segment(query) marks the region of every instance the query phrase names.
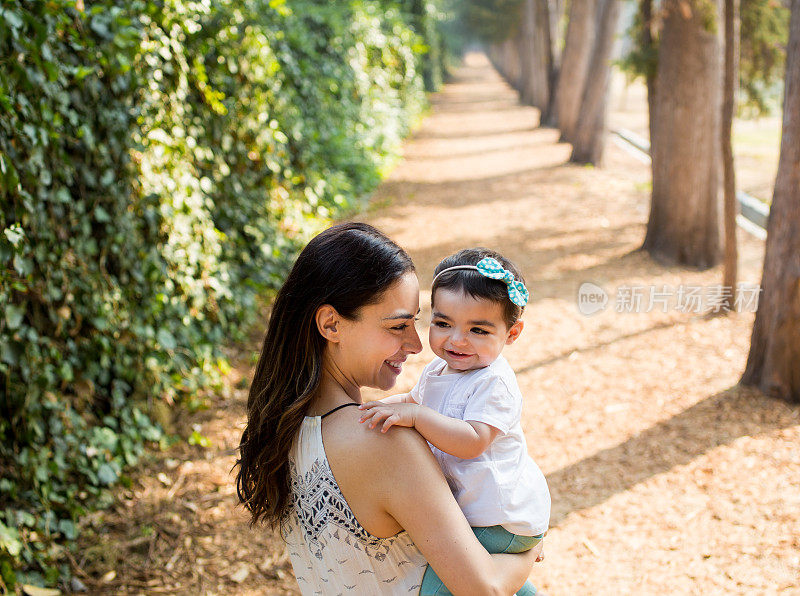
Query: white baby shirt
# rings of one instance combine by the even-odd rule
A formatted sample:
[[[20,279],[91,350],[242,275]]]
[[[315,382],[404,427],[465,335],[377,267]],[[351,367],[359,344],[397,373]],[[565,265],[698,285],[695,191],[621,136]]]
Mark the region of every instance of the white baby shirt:
[[[426,366],[411,395],[415,401],[452,418],[486,423],[500,430],[500,434],[481,455],[472,459],[461,459],[430,446],[464,515],[472,527],[500,525],[513,534],[532,536],[542,534],[548,529],[551,501],[545,477],[534,461],[530,458],[520,423],[523,400],[513,370],[501,354],[492,364],[484,368],[461,373],[441,374],[447,363],[438,357]]]

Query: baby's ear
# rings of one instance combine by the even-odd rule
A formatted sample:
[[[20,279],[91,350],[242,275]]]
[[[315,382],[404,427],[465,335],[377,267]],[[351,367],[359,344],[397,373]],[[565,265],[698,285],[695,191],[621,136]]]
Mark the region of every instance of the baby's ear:
[[[510,345],[515,342],[523,330],[524,324],[523,320],[519,320],[514,323],[508,331],[508,335],[506,341],[506,345]]]

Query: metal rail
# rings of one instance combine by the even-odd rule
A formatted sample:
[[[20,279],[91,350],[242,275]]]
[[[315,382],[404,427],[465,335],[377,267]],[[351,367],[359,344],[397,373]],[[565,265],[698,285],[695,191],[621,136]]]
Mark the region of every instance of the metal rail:
[[[766,229],[769,212],[769,206],[756,198],[742,191],[737,191],[737,197],[740,207],[740,212],[737,216],[737,224],[744,230],[761,239],[766,239]],[[617,143],[624,149],[628,151],[639,160],[646,163],[650,163],[650,143],[645,139],[630,130],[621,128],[610,131],[616,136],[614,140],[619,142],[620,138],[624,143]]]

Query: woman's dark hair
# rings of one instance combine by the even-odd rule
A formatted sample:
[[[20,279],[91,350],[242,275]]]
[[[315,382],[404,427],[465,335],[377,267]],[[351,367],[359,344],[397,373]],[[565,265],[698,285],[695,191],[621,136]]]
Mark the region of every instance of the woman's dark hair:
[[[333,306],[340,315],[351,320],[357,318],[360,307],[378,302],[386,290],[405,273],[415,269],[406,252],[378,230],[366,223],[343,223],[329,228],[312,239],[299,255],[274,302],[263,346],[250,389],[247,406],[247,422],[240,441],[237,480],[237,496],[251,514],[251,524],[268,520],[274,527],[288,510],[290,489],[288,454],[296,434],[321,382],[326,341],[317,330],[315,315],[320,306],[327,304]]]
[[[512,273],[516,280],[526,284],[522,274],[512,262],[495,251],[481,247],[465,249],[447,257],[438,264],[434,271],[434,280],[431,290],[431,298],[432,306],[437,289],[447,289],[461,292],[472,297],[486,299],[503,305],[503,317],[508,329],[522,316],[524,308],[516,305],[510,300],[507,287],[504,282],[485,277],[475,270],[460,269],[437,275],[448,268],[461,265],[475,265],[485,257],[490,257],[498,261],[504,268]]]

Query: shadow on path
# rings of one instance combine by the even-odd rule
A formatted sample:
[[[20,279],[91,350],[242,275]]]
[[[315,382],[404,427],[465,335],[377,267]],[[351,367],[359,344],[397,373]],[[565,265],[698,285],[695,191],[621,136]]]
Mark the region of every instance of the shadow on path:
[[[638,433],[619,445],[599,451],[591,456],[547,475],[554,506],[551,517],[551,527],[557,527],[569,514],[599,505],[613,496],[655,476],[686,464],[718,447],[730,444],[741,437],[760,435],[798,424],[797,415],[784,402],[767,397],[754,390],[737,385],[707,398],[673,417]]]

